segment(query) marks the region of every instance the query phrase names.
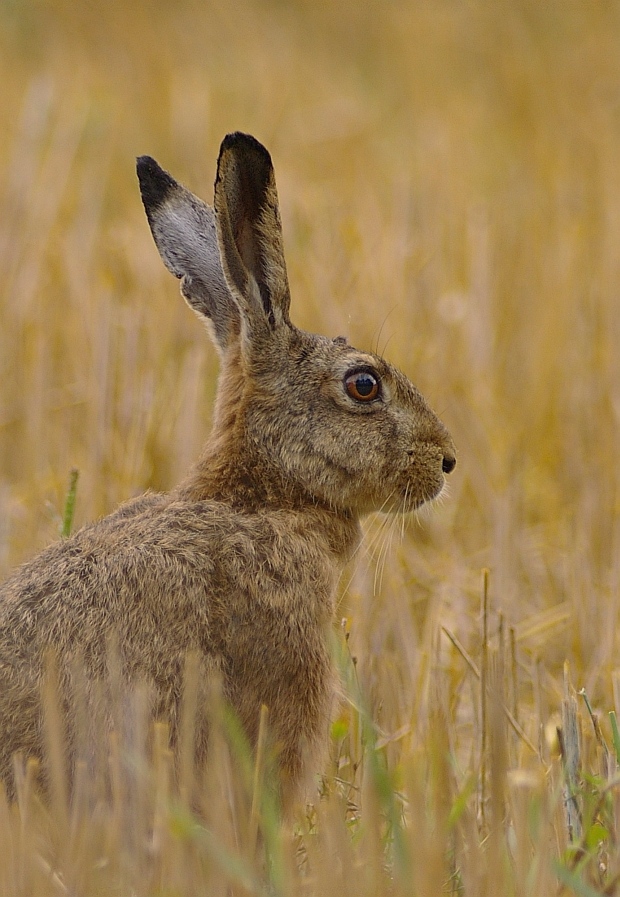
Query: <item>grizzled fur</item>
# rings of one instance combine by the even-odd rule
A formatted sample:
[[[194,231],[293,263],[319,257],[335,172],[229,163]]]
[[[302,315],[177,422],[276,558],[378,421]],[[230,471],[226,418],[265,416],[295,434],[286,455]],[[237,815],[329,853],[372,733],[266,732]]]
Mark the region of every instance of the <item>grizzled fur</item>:
[[[409,380],[380,357],[352,348],[342,337],[333,340],[298,330],[289,320],[290,299],[274,175],[269,154],[255,139],[236,133],[224,139],[218,162],[214,209],[195,197],[147,156],[137,160],[142,197],[154,239],[166,266],[180,279],[183,296],[209,328],[222,362],[212,434],[199,460],[181,484],[168,494],[142,496],[51,547],[16,571],[0,590],[0,775],[10,784],[12,756],[17,750],[36,755],[42,752],[41,686],[48,650],[55,652],[70,731],[72,681],[77,665],[86,675],[86,698],[93,713],[108,680],[107,648],[115,644],[122,689],[146,680],[155,695],[153,715],[170,719],[173,739],[177,733],[185,654],[198,656],[203,700],[210,673],[216,672],[251,741],[256,739],[261,704],[267,704],[285,789],[293,795],[316,764],[326,743],[333,684],[328,644],[338,576],[359,542],[359,517],[373,510],[408,511],[437,496],[456,460],[450,435]],[[346,382],[358,372],[370,374],[380,389],[374,398],[351,395]],[[207,725],[199,700],[197,752],[201,758],[206,750]]]

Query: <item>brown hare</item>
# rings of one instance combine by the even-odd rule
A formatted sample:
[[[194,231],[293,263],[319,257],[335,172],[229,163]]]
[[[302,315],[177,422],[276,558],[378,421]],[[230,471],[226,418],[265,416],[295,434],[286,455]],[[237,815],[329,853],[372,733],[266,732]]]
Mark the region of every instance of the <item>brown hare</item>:
[[[11,789],[13,753],[41,755],[43,748],[41,690],[49,651],[57,658],[59,684],[69,733],[78,667],[89,708],[95,713],[109,682],[108,645],[114,641],[121,690],[146,681],[154,693],[153,716],[169,719],[173,741],[178,730],[186,653],[198,658],[202,701],[209,676],[216,673],[251,742],[256,741],[261,704],[266,704],[284,788],[294,795],[326,746],[333,682],[328,641],[338,577],[360,540],[360,517],[372,511],[407,512],[438,495],[455,464],[455,448],[446,429],[408,379],[379,356],[353,348],[343,337],[332,339],[300,331],[289,321],[289,293],[274,173],[267,149],[250,136],[235,132],[223,140],[218,161],[214,208],[202,202],[145,155],[136,163],[142,197],[154,239],[165,265],[180,280],[183,296],[209,329],[222,362],[212,432],[200,459],[182,482],[168,494],[147,494],[123,505],[111,515],[54,544],[16,571],[0,590],[0,775]],[[196,754],[205,755],[208,727],[199,700]]]

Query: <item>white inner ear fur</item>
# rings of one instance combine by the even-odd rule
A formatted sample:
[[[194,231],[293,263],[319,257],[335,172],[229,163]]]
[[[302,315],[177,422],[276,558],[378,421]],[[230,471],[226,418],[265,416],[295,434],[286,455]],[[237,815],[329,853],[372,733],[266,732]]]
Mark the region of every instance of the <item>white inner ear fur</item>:
[[[195,277],[199,277],[208,283],[214,268],[220,269],[220,262],[214,230],[211,235],[204,231],[204,226],[189,204],[185,204],[179,208],[178,199],[173,198],[160,207],[156,214],[155,225],[164,253],[170,253],[169,259],[179,270],[181,274],[188,273]]]

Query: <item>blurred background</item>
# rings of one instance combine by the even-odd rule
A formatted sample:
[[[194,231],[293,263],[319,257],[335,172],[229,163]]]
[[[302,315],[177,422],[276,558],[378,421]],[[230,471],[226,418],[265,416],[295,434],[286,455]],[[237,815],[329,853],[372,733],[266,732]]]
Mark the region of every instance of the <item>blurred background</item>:
[[[363,691],[383,732],[395,733],[393,751],[406,751],[424,724],[431,668],[446,676],[456,753],[470,751],[476,720],[468,683],[472,673],[440,628],[444,626],[476,657],[479,647],[482,568],[490,568],[488,635],[499,650],[511,630],[515,646],[514,695],[524,727],[534,743],[559,703],[563,660],[594,703],[608,710],[614,706],[614,669],[618,665],[620,330],[620,12],[619,4],[528,0],[340,0],[330,5],[303,0],[222,0],[127,3],[0,0],[0,568],[4,573],[56,537],[71,467],[78,467],[77,524],[93,519],[144,489],[167,489],[180,479],[208,434],[217,374],[216,354],[158,257],[143,213],[134,168],[136,155],[149,153],[200,196],[210,201],[219,142],[236,128],[255,134],[272,152],[278,184],[296,324],[382,352],[411,377],[452,431],[460,456],[446,498],[411,521],[373,520],[356,566],[345,576],[342,608]]]

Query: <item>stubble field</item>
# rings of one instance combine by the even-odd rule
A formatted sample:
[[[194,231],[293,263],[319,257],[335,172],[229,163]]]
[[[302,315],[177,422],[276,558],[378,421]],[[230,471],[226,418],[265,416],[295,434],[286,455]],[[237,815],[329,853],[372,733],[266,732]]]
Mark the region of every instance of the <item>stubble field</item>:
[[[15,805],[0,799],[0,895],[158,895],[472,895],[620,895],[620,737],[615,746],[611,712],[620,709],[619,613],[620,543],[620,14],[615,3],[342,1],[331,4],[262,0],[116,4],[6,1],[0,7],[0,566],[2,575],[58,536],[71,468],[79,469],[75,526],[91,520],[145,489],[166,490],[180,479],[208,434],[217,374],[216,353],[157,256],[140,203],[134,157],[148,152],[198,194],[210,201],[219,142],[237,128],[254,134],[271,150],[278,182],[295,324],[380,351],[409,375],[451,430],[460,455],[447,495],[413,519],[379,518],[367,521],[365,543],[344,578],[334,648],[343,684],[341,705],[332,727],[331,761],[310,804],[299,809],[294,826],[278,823],[257,768],[222,712],[203,795],[189,794],[174,782],[164,728],[156,730],[151,753],[132,757],[131,787],[106,793],[99,781],[82,781],[69,799],[59,781],[50,807],[40,801],[28,766]],[[110,745],[111,776],[129,762]]]

